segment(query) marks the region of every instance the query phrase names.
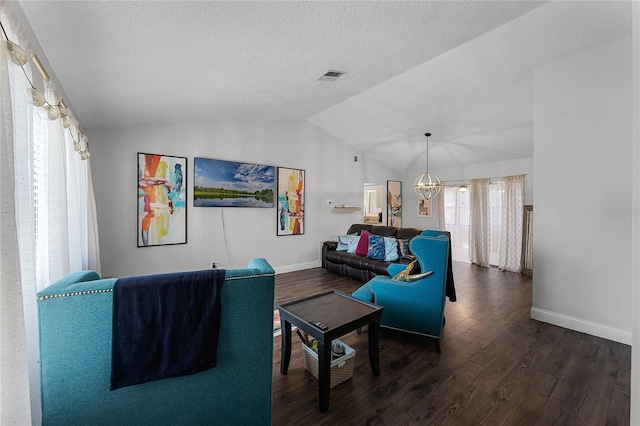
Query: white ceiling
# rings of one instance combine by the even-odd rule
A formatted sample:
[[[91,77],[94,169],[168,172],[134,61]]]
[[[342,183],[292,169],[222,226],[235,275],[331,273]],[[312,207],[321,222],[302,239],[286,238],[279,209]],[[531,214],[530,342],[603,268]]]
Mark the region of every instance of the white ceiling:
[[[533,157],[533,69],[631,35],[631,2],[560,2],[546,3],[522,1],[312,2],[120,1],[24,1],[19,2],[69,103],[90,137],[90,129],[172,122],[228,120],[291,120],[306,119],[400,172],[412,166],[414,161],[424,162],[425,131],[431,132],[430,166],[434,168]],[[335,82],[321,82],[316,79],[330,68],[348,72]]]

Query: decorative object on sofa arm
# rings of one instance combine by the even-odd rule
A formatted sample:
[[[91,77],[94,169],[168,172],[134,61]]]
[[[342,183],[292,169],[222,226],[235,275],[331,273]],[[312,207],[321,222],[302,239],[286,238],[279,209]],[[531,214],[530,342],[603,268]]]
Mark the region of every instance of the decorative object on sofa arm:
[[[411,273],[415,267],[418,261],[417,259],[408,264],[404,270],[400,272],[393,276],[392,280],[396,281],[400,281],[411,282],[416,281],[431,275],[434,271],[427,271],[423,273],[411,274]]]

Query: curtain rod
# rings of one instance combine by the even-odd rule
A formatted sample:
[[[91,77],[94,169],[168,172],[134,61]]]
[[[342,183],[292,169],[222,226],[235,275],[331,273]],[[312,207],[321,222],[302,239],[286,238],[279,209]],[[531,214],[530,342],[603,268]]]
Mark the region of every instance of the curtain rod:
[[[43,78],[47,83],[51,80],[50,76],[44,67],[38,56],[34,53],[31,58],[31,60],[34,64]],[[11,41],[10,40],[1,22],[0,23],[0,27],[7,41]],[[66,109],[68,108],[66,104],[63,99],[60,99],[59,103],[62,107]],[[20,67],[23,69],[24,73],[24,68]]]
[[[44,80],[48,83],[51,79],[48,73],[39,59],[37,55],[38,54],[34,54],[32,58],[32,62],[33,62],[40,73]],[[62,107],[67,108],[68,108],[66,104],[62,98],[59,102]]]
[[[475,179],[480,179],[478,178],[469,178],[471,179],[453,180],[449,180],[443,179],[443,182],[445,185],[449,183],[469,183],[469,181]],[[523,176],[523,177],[529,175],[525,173],[524,174],[510,175],[498,177],[489,177],[488,179],[490,180],[497,179],[501,179],[505,177],[512,176],[516,176],[520,175]],[[487,178],[483,178],[486,179],[487,179]]]

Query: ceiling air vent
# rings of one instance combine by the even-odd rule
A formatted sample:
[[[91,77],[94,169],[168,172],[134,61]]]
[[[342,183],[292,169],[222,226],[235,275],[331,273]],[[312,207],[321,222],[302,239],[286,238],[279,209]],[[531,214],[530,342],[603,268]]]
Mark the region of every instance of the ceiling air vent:
[[[346,73],[345,71],[329,70],[327,72],[320,76],[317,80],[318,81],[334,81]]]

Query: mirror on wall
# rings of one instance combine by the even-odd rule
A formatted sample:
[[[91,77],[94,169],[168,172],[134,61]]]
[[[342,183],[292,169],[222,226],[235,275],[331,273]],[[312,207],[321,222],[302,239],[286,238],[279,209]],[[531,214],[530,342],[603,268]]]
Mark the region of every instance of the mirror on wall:
[[[363,219],[364,223],[375,224],[382,224],[382,206],[384,202],[384,197],[383,186],[380,184],[364,183],[364,197],[363,202],[364,210]]]

